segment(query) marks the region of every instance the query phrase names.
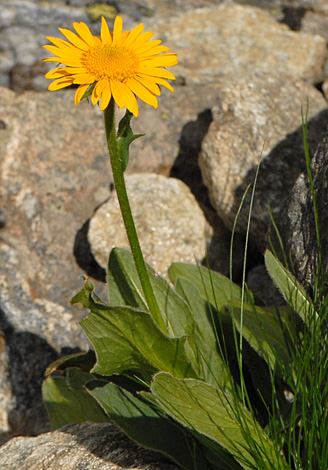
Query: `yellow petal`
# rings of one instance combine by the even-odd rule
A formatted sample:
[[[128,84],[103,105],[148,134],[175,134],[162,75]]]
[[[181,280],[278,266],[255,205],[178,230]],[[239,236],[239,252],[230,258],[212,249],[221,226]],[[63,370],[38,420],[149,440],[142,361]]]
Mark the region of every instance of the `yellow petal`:
[[[60,49],[63,48],[69,48],[73,49],[72,44],[71,44],[64,40],[59,38],[51,37],[47,37],[46,39],[50,42],[51,42],[55,45]],[[47,46],[42,46],[45,47]]]
[[[136,50],[142,46],[154,36],[154,33],[146,32],[144,34],[143,32],[137,40],[132,44],[130,45],[130,49],[135,51]]]
[[[152,93],[145,87],[136,80],[132,78],[126,81],[126,85],[129,87],[132,92],[145,102],[150,105],[156,108],[157,108],[158,104],[156,97],[153,93]]]
[[[87,25],[85,23],[81,22],[80,23],[74,22],[73,25],[76,31],[79,35],[90,47],[94,47],[96,44],[94,37],[91,32]]]
[[[135,95],[124,82],[120,84],[122,92],[124,96],[124,102],[125,102],[124,106],[136,117],[138,117],[139,113],[138,104]]]
[[[121,34],[120,45],[121,46],[129,35],[130,33],[130,31],[126,31]]]
[[[103,79],[99,81],[98,81],[96,85],[93,90],[91,98],[92,104],[95,105],[99,100],[100,99],[105,86],[106,86],[106,82],[108,82],[108,80],[107,79]]]
[[[63,28],[59,28],[59,31],[73,44],[78,48],[84,50],[82,51],[86,51],[90,49],[90,48],[86,42],[84,41],[74,33],[73,32]]]
[[[139,74],[148,75],[155,77],[167,78],[169,80],[175,80],[175,76],[170,72],[168,70],[156,68],[157,67],[148,67],[140,65],[138,71]]]
[[[159,45],[157,46],[156,46],[143,53],[140,53],[139,55],[144,58],[148,56],[148,55],[151,56],[163,53],[164,52],[169,52],[170,50],[169,48],[163,45]]]
[[[158,96],[160,96],[161,92],[157,84],[154,82],[148,79],[148,77],[146,78],[139,77],[135,77],[135,81],[136,80],[141,84],[147,88],[150,92]]]
[[[171,91],[174,92],[174,90],[170,83],[166,82],[165,80],[158,77],[146,76],[140,74],[140,78],[143,79],[148,79],[148,80],[158,84],[158,85],[163,86],[167,88]]]
[[[113,97],[116,103],[120,108],[124,108],[125,106],[124,93],[124,87],[122,90],[122,84],[120,81],[116,80],[112,80],[111,83],[111,88]]]
[[[154,40],[146,43],[139,47],[136,52],[141,55],[147,51],[148,51],[156,46],[160,45],[162,41],[158,40]]]
[[[101,20],[102,21],[101,28],[101,38],[104,44],[111,44],[112,42],[112,36],[109,30],[108,24],[107,23],[104,17],[102,15]]]
[[[74,84],[89,84],[89,85],[95,82],[96,81],[96,77],[93,75],[86,73],[82,74],[80,74],[75,77],[74,78]]]
[[[152,67],[167,67],[175,65],[178,63],[176,54],[162,54],[162,55],[151,57],[148,59],[142,61],[142,65],[148,65]]]
[[[159,68],[151,67],[140,65],[138,70],[138,74],[149,75],[149,76],[160,77],[175,80],[175,78],[173,74],[167,70]]]
[[[77,74],[85,73],[87,71],[83,68],[71,67],[64,67],[60,68],[57,68],[50,71],[45,75],[45,78],[50,79],[55,79],[66,76],[71,76]]]
[[[102,111],[107,108],[108,105],[110,101],[112,95],[110,83],[107,79],[104,84],[104,88],[102,93],[100,109]]]
[[[131,31],[124,42],[122,42],[122,46],[127,47],[129,47],[136,39],[142,32],[144,28],[144,26],[145,25],[141,24],[131,30]]]
[[[113,38],[113,44],[114,46],[118,46],[120,43],[123,25],[123,21],[121,17],[119,16],[117,16],[114,23]]]
[[[73,80],[70,78],[65,77],[57,80],[56,80],[49,85],[48,89],[51,91],[55,91],[69,86],[73,84]]]
[[[77,106],[78,106],[84,94],[87,90],[89,86],[89,84],[83,84],[85,85],[80,85],[77,90],[75,94],[74,101]]]

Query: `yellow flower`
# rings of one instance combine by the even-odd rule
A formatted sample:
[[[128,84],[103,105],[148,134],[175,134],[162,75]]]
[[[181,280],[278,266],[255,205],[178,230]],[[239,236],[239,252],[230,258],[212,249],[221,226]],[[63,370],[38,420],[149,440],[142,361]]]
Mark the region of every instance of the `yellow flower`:
[[[81,22],[73,24],[77,34],[67,29],[59,28],[60,32],[70,41],[49,37],[46,38],[55,45],[43,46],[56,56],[42,60],[57,62],[66,66],[54,69],[46,74],[46,78],[55,79],[48,88],[52,91],[67,87],[73,84],[79,85],[75,94],[75,104],[78,105],[85,93],[92,89],[91,100],[94,105],[101,99],[100,109],[104,110],[108,105],[112,96],[120,108],[126,108],[137,117],[138,113],[138,106],[136,96],[153,107],[157,108],[158,104],[156,96],[161,95],[160,85],[174,91],[172,87],[165,79],[175,80],[174,75],[164,68],[178,63],[176,54],[168,53],[169,48],[160,44],[160,40],[149,40],[153,37],[153,33],[143,32],[143,23],[129,31],[122,32],[123,22],[120,16],[115,18],[113,34],[110,33],[106,20],[102,16],[101,38],[92,35],[87,25]]]

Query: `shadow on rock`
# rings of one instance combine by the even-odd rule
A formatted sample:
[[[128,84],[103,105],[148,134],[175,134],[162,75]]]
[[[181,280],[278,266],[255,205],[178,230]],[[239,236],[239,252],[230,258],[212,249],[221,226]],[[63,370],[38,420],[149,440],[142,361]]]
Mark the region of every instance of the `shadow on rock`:
[[[97,262],[92,254],[90,244],[88,240],[88,234],[90,219],[83,224],[83,225],[77,233],[75,238],[74,249],[74,254],[76,261],[80,268],[84,270],[87,275],[101,282],[106,282],[106,272]]]
[[[180,179],[187,184],[196,198],[206,217],[208,222],[213,229],[213,235],[207,247],[207,258],[203,262],[204,265],[210,265],[211,269],[218,271],[227,276],[229,275],[229,258],[231,235],[231,231],[226,228],[211,204],[207,187],[203,183],[201,171],[198,162],[199,157],[202,147],[202,142],[206,135],[213,118],[211,109],[207,109],[198,114],[196,121],[189,122],[183,127],[179,143],[179,152],[171,171],[170,176]],[[242,277],[242,264],[244,249],[245,235],[236,233],[234,247],[232,254],[232,269],[234,282],[240,282]],[[256,247],[251,242],[248,253],[248,267],[250,268],[261,262],[261,256]],[[221,255],[223,251],[226,255]]]
[[[0,320],[5,342],[5,351],[8,387],[10,395],[11,395],[7,401],[10,405],[10,409],[7,410],[8,421],[10,428],[9,432],[3,434],[0,438],[3,442],[12,436],[23,435],[34,436],[50,430],[50,423],[42,397],[41,389],[45,371],[48,366],[60,356],[78,351],[78,348],[66,348],[62,350],[60,354],[48,344],[46,340],[35,334],[28,332],[16,332],[12,326],[6,321],[2,312],[0,311]]]
[[[253,207],[251,227],[251,238],[262,252],[267,247],[267,233],[270,223],[270,206],[274,219],[278,222],[284,215],[280,212],[284,199],[288,196],[300,174],[306,170],[303,139],[303,134],[302,125],[293,132],[289,134],[272,149],[270,153],[263,158],[261,164],[257,182]],[[328,110],[326,109],[308,121],[308,140],[310,155],[314,155],[319,142],[321,142],[325,134],[328,117]],[[236,211],[248,185],[254,183],[257,167],[253,167],[247,174],[242,185],[238,186],[235,191],[235,209]],[[244,201],[243,207],[238,220],[239,231],[246,230],[251,196],[251,191],[248,191]]]

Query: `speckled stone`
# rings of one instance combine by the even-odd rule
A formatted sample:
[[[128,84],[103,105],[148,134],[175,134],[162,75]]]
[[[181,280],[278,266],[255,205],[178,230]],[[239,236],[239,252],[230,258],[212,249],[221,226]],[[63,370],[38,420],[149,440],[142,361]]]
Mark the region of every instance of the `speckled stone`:
[[[307,98],[309,103],[309,140],[311,155],[315,151],[317,144],[325,133],[328,114],[327,104],[321,93],[311,86],[302,81],[296,81],[285,75],[253,72],[241,77],[232,77],[219,90],[220,104],[212,109],[213,120],[203,141],[199,162],[204,182],[208,188],[211,202],[218,214],[223,220],[227,227],[232,228],[243,196],[248,185],[253,184],[257,166],[262,159],[254,200],[250,230],[251,237],[262,250],[266,245],[265,238],[270,220],[269,205],[276,216],[282,201],[288,194],[297,178],[305,167],[301,119],[301,107],[306,110]],[[249,190],[237,222],[237,232],[246,233],[251,191]]]
[[[158,274],[165,275],[169,266],[173,262],[191,262],[200,261],[205,257],[207,241],[210,234],[205,217],[188,187],[180,180],[153,174],[126,175],[126,183],[132,211],[140,241],[146,261],[153,267]],[[128,243],[117,198],[115,191],[110,199],[97,210],[90,221],[88,236],[92,252],[99,264],[105,268],[107,267],[109,253],[114,246],[128,247]]]
[[[176,74],[185,78],[187,84],[194,83],[207,83],[215,81],[217,77],[233,75],[240,78],[251,70],[255,72],[275,72],[282,73],[314,83],[320,82],[323,78],[323,68],[327,55],[326,40],[320,36],[291,31],[287,25],[279,23],[268,13],[259,8],[242,5],[224,3],[218,6],[210,8],[201,8],[189,11],[185,14],[174,16],[168,20],[159,20],[157,27],[157,33],[171,49],[178,54],[179,64],[174,67]]]
[[[140,447],[129,439],[112,424],[97,424],[87,423],[66,426],[52,433],[41,434],[37,437],[18,437],[13,439],[0,448],[0,465],[2,470],[39,470],[43,469],[50,470],[75,470],[79,469],[92,470],[177,470],[176,466],[159,454]]]

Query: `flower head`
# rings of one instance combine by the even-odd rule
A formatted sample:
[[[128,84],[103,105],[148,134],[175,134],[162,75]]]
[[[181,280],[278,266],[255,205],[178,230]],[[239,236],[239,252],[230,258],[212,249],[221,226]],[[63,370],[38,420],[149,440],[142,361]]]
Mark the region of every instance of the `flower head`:
[[[157,108],[158,104],[156,96],[161,95],[160,85],[174,91],[172,87],[165,79],[175,80],[174,75],[164,68],[177,64],[177,55],[169,52],[169,48],[162,45],[160,40],[151,40],[153,33],[143,32],[143,23],[128,31],[122,32],[123,22],[120,16],[115,18],[113,34],[110,33],[106,20],[102,16],[101,38],[92,35],[86,23],[73,23],[76,34],[68,29],[58,28],[68,41],[51,37],[46,38],[54,44],[43,46],[56,56],[42,60],[57,62],[65,66],[56,68],[46,74],[46,78],[55,80],[48,86],[51,91],[67,87],[73,84],[79,85],[75,94],[75,104],[78,105],[86,92],[92,90],[91,100],[94,105],[101,100],[99,109],[104,110],[112,97],[120,108],[126,108],[136,116],[138,116],[138,107],[136,96],[153,107]]]

